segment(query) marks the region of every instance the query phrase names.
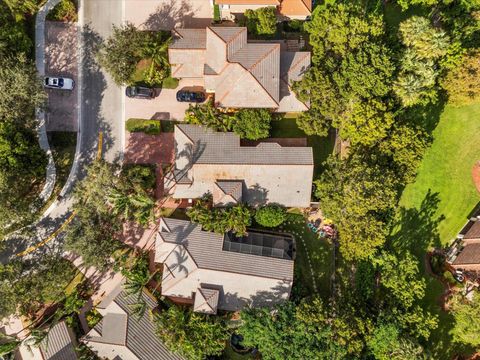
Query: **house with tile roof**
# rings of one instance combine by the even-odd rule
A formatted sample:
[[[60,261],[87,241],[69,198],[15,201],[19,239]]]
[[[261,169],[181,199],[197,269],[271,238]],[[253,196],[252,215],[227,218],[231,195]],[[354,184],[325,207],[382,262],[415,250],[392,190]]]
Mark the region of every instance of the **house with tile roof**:
[[[457,236],[457,238],[450,248],[447,254],[447,262],[456,270],[460,270],[464,272],[480,272],[480,216],[476,216],[471,218]]]
[[[61,321],[50,328],[45,338],[41,342],[38,347],[40,351],[40,359],[45,360],[74,360],[78,359],[75,349],[76,347],[76,340],[73,331],[66,325],[65,321]]]
[[[221,17],[223,19],[228,19],[235,18],[239,14],[243,14],[248,9],[255,10],[259,8],[272,6],[276,7],[279,17],[287,19],[294,19],[305,20],[311,15],[312,9],[312,0],[215,0],[215,4],[219,5]]]
[[[202,230],[200,225],[188,221],[169,218],[161,218],[155,244],[155,263],[163,264],[162,283],[162,294],[175,302],[192,305],[194,311],[209,314],[216,314],[218,310],[229,311],[237,311],[246,306],[270,306],[288,299],[293,281],[294,257],[295,251],[294,240],[291,235],[282,233],[260,232],[250,229],[247,236],[238,237],[231,233],[221,234]]]
[[[309,67],[311,62],[310,52],[290,52],[282,49],[282,42],[247,42],[247,29],[243,27],[215,27],[211,26],[204,29],[177,29],[173,31],[173,41],[168,50],[172,76],[179,78],[189,78],[196,79],[199,85],[204,87],[208,93],[213,94],[215,106],[226,108],[264,108],[273,109],[279,112],[300,112],[308,109],[306,104],[298,100],[291,90],[291,82],[300,80]]]
[[[83,337],[82,341],[102,358],[116,360],[120,359],[129,360],[181,360],[181,357],[170,352],[160,340],[155,333],[155,325],[152,318],[151,313],[157,306],[157,302],[144,291],[142,297],[147,306],[147,310],[143,316],[139,317],[133,314],[132,305],[138,303],[137,295],[131,294],[127,294],[123,289],[122,284],[119,284],[96,308],[103,317],[101,321],[85,336]]]
[[[314,165],[312,147],[286,147],[274,142],[262,142],[252,146],[243,146],[238,135],[230,132],[216,132],[205,127],[189,124],[177,124],[174,131],[175,145],[175,164],[171,172],[166,174],[164,180],[164,188],[174,199],[196,199],[208,194],[212,195],[214,206],[227,206],[242,202],[255,206],[274,203],[289,207],[306,207],[310,206]]]

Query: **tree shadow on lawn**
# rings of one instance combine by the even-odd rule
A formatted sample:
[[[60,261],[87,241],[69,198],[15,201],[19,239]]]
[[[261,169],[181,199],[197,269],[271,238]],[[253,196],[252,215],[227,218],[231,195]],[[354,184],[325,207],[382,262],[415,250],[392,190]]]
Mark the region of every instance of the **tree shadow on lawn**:
[[[450,331],[454,325],[454,317],[442,308],[443,304],[444,286],[435,278],[429,275],[426,270],[426,253],[431,248],[442,248],[438,231],[438,226],[445,218],[444,214],[438,215],[437,211],[440,201],[438,193],[432,193],[430,189],[426,194],[419,208],[399,208],[387,246],[399,254],[408,251],[415,255],[419,263],[419,270],[426,283],[425,297],[419,302],[422,308],[438,317],[438,327],[432,333],[425,345],[435,359],[450,359],[456,354],[462,354],[468,351],[457,344],[453,343]]]
[[[324,300],[328,300],[330,296],[331,279],[333,262],[332,263],[333,247],[324,239],[320,239],[309,229],[303,216],[299,214],[289,214],[288,219],[281,227],[281,229],[293,235],[295,239],[296,247],[296,255],[294,269],[294,282],[292,292],[292,297],[297,299],[315,294],[314,281],[316,285],[318,293]],[[307,255],[307,250],[314,273],[313,278]]]

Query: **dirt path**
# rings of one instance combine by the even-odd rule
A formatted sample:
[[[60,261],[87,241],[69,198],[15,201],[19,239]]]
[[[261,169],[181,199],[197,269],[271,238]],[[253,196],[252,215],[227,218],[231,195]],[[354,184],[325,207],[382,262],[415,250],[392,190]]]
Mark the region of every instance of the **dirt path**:
[[[472,178],[476,188],[479,193],[480,193],[480,161],[477,161],[473,167],[472,170]]]

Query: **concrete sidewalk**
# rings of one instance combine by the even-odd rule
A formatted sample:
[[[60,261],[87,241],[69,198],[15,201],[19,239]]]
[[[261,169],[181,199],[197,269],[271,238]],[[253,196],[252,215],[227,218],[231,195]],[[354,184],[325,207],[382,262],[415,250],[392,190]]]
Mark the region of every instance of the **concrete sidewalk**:
[[[46,132],[45,113],[42,111],[37,111],[37,115],[38,125],[37,129],[40,146],[46,153],[48,157],[48,162],[46,170],[46,182],[39,197],[44,201],[48,200],[52,193],[55,185],[56,177],[56,169]],[[46,4],[39,10],[36,17],[35,30],[35,47],[36,65],[39,76],[43,78],[45,75],[45,23],[46,15],[62,0],[48,0]]]

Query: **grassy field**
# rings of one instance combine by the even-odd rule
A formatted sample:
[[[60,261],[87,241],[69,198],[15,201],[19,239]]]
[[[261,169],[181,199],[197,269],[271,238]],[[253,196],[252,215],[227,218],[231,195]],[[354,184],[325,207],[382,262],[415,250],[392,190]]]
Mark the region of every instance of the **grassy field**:
[[[439,316],[439,328],[433,333],[429,342],[431,351],[435,359],[450,359],[453,354],[464,350],[453,346],[449,332],[453,323],[453,317],[440,309],[439,302],[443,289],[439,282],[425,274],[424,261],[426,252],[433,247],[444,247],[454,238],[480,200],[473,183],[471,173],[474,163],[480,160],[480,104],[457,108],[446,106],[432,135],[434,139],[419,168],[416,181],[405,188],[400,202],[397,223],[392,239],[393,246],[399,250],[409,250],[417,256],[427,284],[426,296],[423,300],[423,306]]]
[[[307,137],[307,144],[313,148],[313,153],[315,166],[314,171],[314,179],[318,178],[323,169],[322,164],[333,151],[334,143],[335,139],[333,134],[325,137],[315,136],[307,136],[303,131],[299,129],[296,123],[296,114],[291,115],[287,114],[283,119],[272,122],[270,136],[274,138],[284,138],[289,137],[294,138],[303,137]]]

